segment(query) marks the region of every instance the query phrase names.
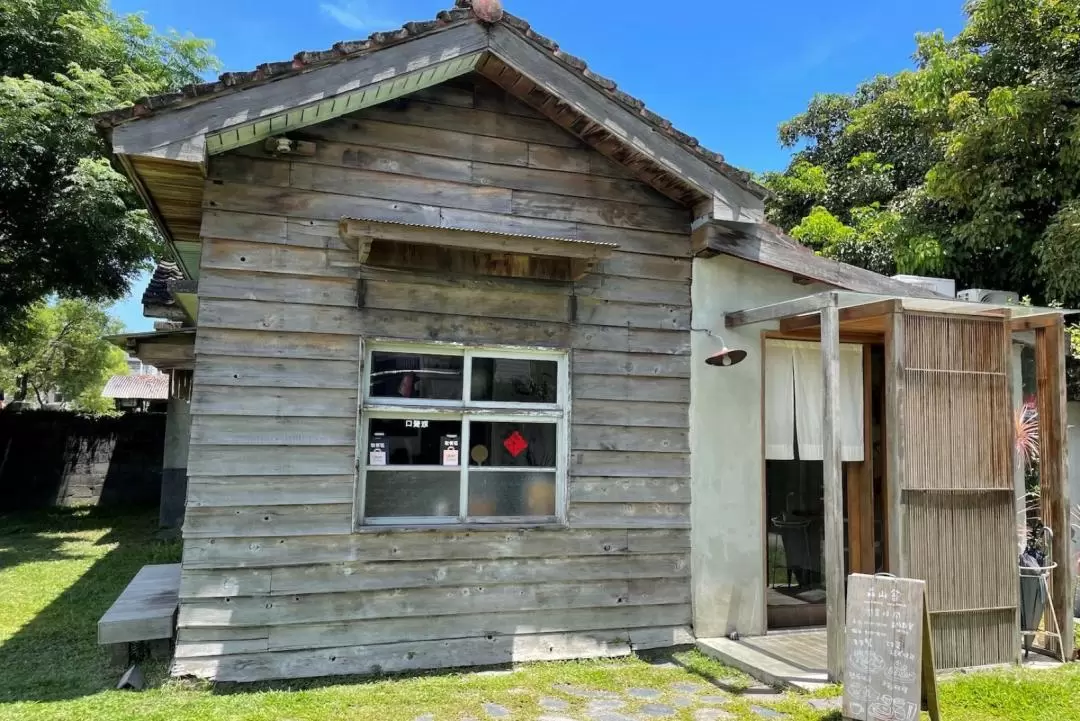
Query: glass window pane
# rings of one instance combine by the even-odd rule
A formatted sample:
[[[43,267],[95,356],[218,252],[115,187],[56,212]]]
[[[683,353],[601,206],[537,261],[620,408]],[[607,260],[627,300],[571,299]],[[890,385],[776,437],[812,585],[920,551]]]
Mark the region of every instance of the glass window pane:
[[[370,518],[416,517],[456,517],[459,512],[460,482],[460,471],[413,471],[402,469],[398,470],[368,470],[366,474],[364,501],[364,516]]]
[[[370,419],[367,452],[367,463],[368,467],[421,465],[430,466],[460,466],[460,436],[462,424],[460,420],[382,419]]]
[[[472,365],[471,399],[477,401],[491,401],[525,403],[557,403],[558,365],[557,361],[501,358],[473,358]]]
[[[484,467],[499,467],[554,468],[556,464],[557,442],[557,426],[553,423],[538,423],[470,421],[470,465]]]
[[[547,472],[493,471],[471,470],[469,477],[469,504],[468,515],[472,517],[546,517],[555,515],[555,496],[556,478],[555,473]]]
[[[464,357],[454,356],[374,351],[372,355],[369,396],[375,398],[399,398],[453,400],[462,400]]]

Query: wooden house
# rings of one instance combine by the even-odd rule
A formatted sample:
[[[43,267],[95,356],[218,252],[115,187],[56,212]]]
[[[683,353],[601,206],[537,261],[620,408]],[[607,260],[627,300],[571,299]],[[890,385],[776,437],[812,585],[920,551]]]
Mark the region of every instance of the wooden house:
[[[1008,427],[1007,339],[1013,329],[1040,329],[1051,430],[1061,357],[1060,312],[964,304],[909,284],[815,256],[763,223],[764,189],[516,17],[465,3],[430,20],[239,73],[98,117],[119,165],[135,184],[170,243],[182,277],[169,279],[168,315],[196,328],[130,339],[135,350],[171,348],[177,363],[155,356],[157,366],[191,372],[189,437],[182,574],[174,673],[237,680],[375,672],[620,654],[718,636],[767,632],[778,578],[787,575],[788,589],[818,585],[822,598],[792,601],[827,610],[831,647],[842,630],[844,570],[889,570],[929,578],[947,661],[959,665],[1014,657],[1015,593],[968,576],[945,589],[933,583],[987,553],[996,581],[1015,575]],[[778,413],[811,414],[799,437],[821,436],[794,471],[814,513],[790,490],[776,512],[767,489],[773,446],[784,457],[795,420],[765,418],[777,395]],[[984,419],[923,432],[931,393],[951,393]],[[818,362],[816,399],[792,405],[807,346],[771,345],[807,340]],[[921,551],[934,533],[947,533],[959,550],[944,566]],[[984,440],[986,452],[945,460],[940,441]],[[809,517],[804,544],[777,527]],[[775,567],[769,543],[788,543],[786,565]],[[959,638],[970,632],[993,637],[972,651]],[[729,368],[737,353],[713,357],[725,343],[750,355]],[[929,468],[951,462],[961,484]],[[1065,461],[1049,452],[1050,484]]]

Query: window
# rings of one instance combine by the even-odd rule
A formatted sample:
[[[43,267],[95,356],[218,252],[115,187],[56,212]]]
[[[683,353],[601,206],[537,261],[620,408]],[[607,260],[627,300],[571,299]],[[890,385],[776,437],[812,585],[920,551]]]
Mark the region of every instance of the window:
[[[359,444],[358,514],[363,525],[386,526],[522,523],[555,523],[563,518],[567,456],[568,368],[566,354],[552,351],[478,350],[443,346],[375,345],[366,353]]]

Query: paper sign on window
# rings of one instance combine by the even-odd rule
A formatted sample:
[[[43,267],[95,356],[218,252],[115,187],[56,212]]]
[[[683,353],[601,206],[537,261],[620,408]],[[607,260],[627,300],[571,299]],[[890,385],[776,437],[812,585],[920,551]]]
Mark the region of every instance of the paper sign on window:
[[[460,441],[458,435],[447,435],[441,437],[442,461],[442,466],[458,466],[460,462]]]
[[[387,465],[387,456],[388,442],[383,433],[376,433],[373,438],[369,441],[369,455],[368,466],[383,466]]]

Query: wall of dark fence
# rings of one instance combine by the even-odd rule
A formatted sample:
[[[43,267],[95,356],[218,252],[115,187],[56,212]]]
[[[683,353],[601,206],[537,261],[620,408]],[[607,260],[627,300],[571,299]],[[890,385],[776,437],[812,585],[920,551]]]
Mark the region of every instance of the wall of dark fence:
[[[116,417],[90,418],[66,411],[23,411],[0,411],[0,511],[20,510],[61,505],[155,505],[159,502],[166,414],[132,414]]]

